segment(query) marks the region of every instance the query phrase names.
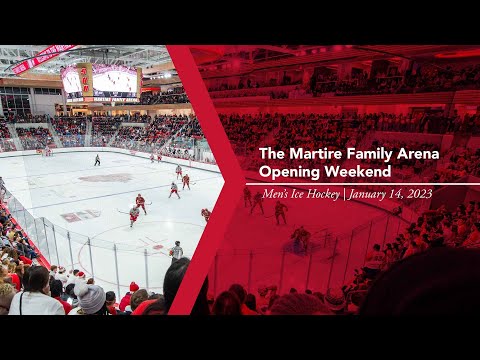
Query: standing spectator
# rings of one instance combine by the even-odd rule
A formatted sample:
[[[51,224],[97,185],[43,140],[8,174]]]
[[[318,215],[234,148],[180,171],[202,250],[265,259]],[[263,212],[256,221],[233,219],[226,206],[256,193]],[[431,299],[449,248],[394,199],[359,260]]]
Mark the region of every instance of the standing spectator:
[[[49,271],[45,268],[41,266],[36,266],[25,271],[23,282],[24,284],[24,291],[16,294],[13,299],[10,308],[9,315],[64,315],[64,310],[62,304],[49,296],[50,291],[49,282]]]

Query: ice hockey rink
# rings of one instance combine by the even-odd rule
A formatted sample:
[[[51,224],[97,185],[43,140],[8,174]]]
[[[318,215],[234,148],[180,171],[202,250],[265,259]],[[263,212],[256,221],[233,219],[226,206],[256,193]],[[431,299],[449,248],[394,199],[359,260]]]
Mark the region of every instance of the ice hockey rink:
[[[274,209],[277,199],[263,199],[264,216],[258,207],[250,215],[250,206],[245,206],[243,197],[238,204],[233,218],[228,228],[220,248],[210,269],[209,276],[212,292],[216,294],[228,289],[231,284],[240,283],[250,292],[255,293],[259,286],[275,285],[280,287],[280,293],[288,292],[290,288],[295,288],[299,291],[309,290],[324,292],[330,287],[340,286],[353,277],[355,269],[361,269],[366,255],[376,243],[381,244],[393,242],[398,233],[404,230],[408,222],[390,214],[375,203],[371,203],[351,201],[311,200],[308,214],[301,209],[307,202],[301,202],[297,199],[280,199],[289,208],[286,213],[287,225],[280,219],[280,225],[276,224]],[[300,246],[295,246],[291,236],[295,229],[302,225],[311,235],[308,253],[304,252]],[[285,190],[281,187],[257,186],[250,188],[253,195],[257,190],[262,193],[265,189]],[[386,200],[381,206],[388,209],[398,205]],[[329,186],[330,190],[337,189],[333,186]],[[328,187],[315,187],[324,190]]]
[[[186,167],[182,170],[190,176],[190,190],[182,190],[181,180],[176,180],[175,170],[176,164],[167,162],[153,163],[148,159],[123,154],[106,152],[100,153],[101,165],[94,167],[96,152],[72,152],[68,153],[55,153],[50,158],[37,155],[0,158],[0,168],[7,188],[18,201],[35,217],[44,218],[55,227],[55,231],[49,228],[45,230],[49,238],[50,248],[54,235],[60,264],[70,270],[73,257],[73,267],[85,272],[107,291],[115,291],[117,296],[123,296],[132,280],[154,292],[161,292],[165,272],[172,263],[167,251],[179,240],[186,256],[192,258],[206,223],[201,214],[201,208],[213,209],[224,182],[220,173]],[[131,229],[128,213],[139,193],[146,199],[147,216],[141,211],[139,218]],[[171,181],[176,181],[179,188],[180,201],[174,194],[169,198]],[[67,233],[69,232],[72,254],[69,249]],[[117,290],[117,270],[121,295]],[[87,244],[89,237],[91,246]]]

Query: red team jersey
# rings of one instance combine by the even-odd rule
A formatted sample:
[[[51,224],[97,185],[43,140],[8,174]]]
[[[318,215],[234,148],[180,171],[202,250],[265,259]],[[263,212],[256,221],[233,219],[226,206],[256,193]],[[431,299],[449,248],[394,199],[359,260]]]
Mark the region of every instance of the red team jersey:
[[[130,211],[130,220],[134,221],[138,218],[139,214],[139,209],[137,208],[133,209],[133,207]]]
[[[137,196],[136,199],[136,204],[139,205],[143,205],[145,203],[145,199],[143,197],[139,196]]]
[[[187,175],[186,174],[183,178],[183,183],[185,184],[189,184],[189,176]]]

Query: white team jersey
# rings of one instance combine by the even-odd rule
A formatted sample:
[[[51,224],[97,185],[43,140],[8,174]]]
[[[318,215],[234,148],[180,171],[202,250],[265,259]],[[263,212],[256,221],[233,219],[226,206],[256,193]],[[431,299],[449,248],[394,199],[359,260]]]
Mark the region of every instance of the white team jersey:
[[[172,190],[178,190],[178,188],[176,184],[172,184],[171,189]]]
[[[137,208],[132,208],[130,211],[130,215],[134,216],[138,216],[139,214],[139,209]]]
[[[183,255],[183,250],[180,246],[176,246],[172,249],[173,253],[172,257],[176,259],[180,259]]]
[[[181,172],[182,170],[183,169],[179,166],[177,166],[176,170],[177,172]]]

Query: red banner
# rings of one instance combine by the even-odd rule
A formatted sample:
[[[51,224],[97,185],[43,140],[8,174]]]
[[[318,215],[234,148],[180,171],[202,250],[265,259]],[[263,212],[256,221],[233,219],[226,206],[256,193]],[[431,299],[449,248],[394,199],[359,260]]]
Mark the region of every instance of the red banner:
[[[26,60],[20,64],[19,64],[12,68],[13,72],[18,75],[35,67],[50,60],[55,57],[57,57],[59,52],[66,51],[71,49],[78,45],[52,45],[37,54],[37,57],[30,59]]]

